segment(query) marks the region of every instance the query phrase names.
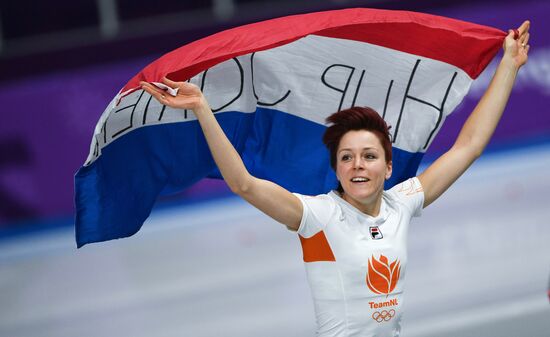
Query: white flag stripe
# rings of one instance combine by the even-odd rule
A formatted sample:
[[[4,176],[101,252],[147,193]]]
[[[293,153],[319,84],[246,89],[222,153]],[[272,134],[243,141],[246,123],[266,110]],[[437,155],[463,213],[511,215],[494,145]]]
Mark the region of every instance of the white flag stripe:
[[[408,152],[423,152],[431,142],[445,118],[460,102],[469,89],[472,79],[462,70],[446,63],[362,42],[318,36],[309,36],[292,43],[268,50],[242,56],[221,63],[193,77],[190,81],[201,87],[215,112],[236,111],[247,113],[255,112],[257,106],[263,106],[281,111],[321,124],[325,123],[324,119],[333,112],[355,105],[370,106],[383,115],[392,128],[395,146]],[[122,98],[117,106],[110,105],[107,115],[102,116],[96,129],[87,165],[101,154],[100,149],[121,136],[143,126],[196,120],[191,111],[186,112],[178,111],[163,106],[139,89]]]

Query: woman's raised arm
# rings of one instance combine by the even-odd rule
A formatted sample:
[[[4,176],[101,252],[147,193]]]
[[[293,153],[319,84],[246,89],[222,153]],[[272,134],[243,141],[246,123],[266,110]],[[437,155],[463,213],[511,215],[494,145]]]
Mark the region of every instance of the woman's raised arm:
[[[511,29],[505,39],[503,45],[504,54],[489,86],[481,99],[464,124],[457,139],[451,149],[439,158],[422,173],[418,177],[423,187],[425,196],[424,207],[426,207],[438,198],[447,188],[451,186],[484,150],[495,130],[504,110],[513,86],[518,70],[527,60],[530,21],[526,21],[517,29],[518,37],[514,38],[515,33]]]
[[[217,121],[200,89],[196,85],[186,82],[174,82],[164,77],[163,83],[172,88],[178,88],[177,96],[173,96],[151,84],[146,82],[141,82],[142,88],[162,104],[175,108],[193,110],[200,124],[213,157],[224,179],[232,191],[275,220],[294,230],[298,229],[302,216],[303,207],[300,200],[294,195],[280,186],[270,181],[257,178],[251,175],[247,170],[241,158],[225,134]]]

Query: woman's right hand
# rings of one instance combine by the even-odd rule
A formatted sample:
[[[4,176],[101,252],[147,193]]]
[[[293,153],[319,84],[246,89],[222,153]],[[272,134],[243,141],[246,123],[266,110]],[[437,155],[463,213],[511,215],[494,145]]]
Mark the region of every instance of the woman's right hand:
[[[530,24],[529,20],[523,22],[521,26],[516,30],[518,36],[515,36],[514,30],[509,30],[509,32],[503,43],[504,59],[508,58],[514,66],[518,68],[518,69],[526,63],[528,58],[528,54],[530,47],[528,43],[530,35],[529,32]]]
[[[162,104],[173,108],[184,109],[189,109],[195,111],[208,105],[204,96],[199,87],[194,84],[187,82],[174,82],[165,77],[162,78],[162,83],[174,89],[178,88],[177,95],[174,96],[150,83],[142,81],[140,82],[141,88],[150,94]]]

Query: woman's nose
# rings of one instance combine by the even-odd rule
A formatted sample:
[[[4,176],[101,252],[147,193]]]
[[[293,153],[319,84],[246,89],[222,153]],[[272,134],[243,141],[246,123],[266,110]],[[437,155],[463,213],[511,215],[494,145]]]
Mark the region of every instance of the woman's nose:
[[[354,159],[354,168],[359,169],[359,168],[363,168],[363,162],[361,157],[358,157]]]

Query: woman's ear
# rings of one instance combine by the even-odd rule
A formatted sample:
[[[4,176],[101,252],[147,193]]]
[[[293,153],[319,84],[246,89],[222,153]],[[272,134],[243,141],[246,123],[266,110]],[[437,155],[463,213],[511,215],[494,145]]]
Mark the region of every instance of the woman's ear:
[[[385,165],[387,165],[386,168],[386,172],[385,179],[387,180],[391,177],[392,173],[392,161],[390,161],[390,162]]]

